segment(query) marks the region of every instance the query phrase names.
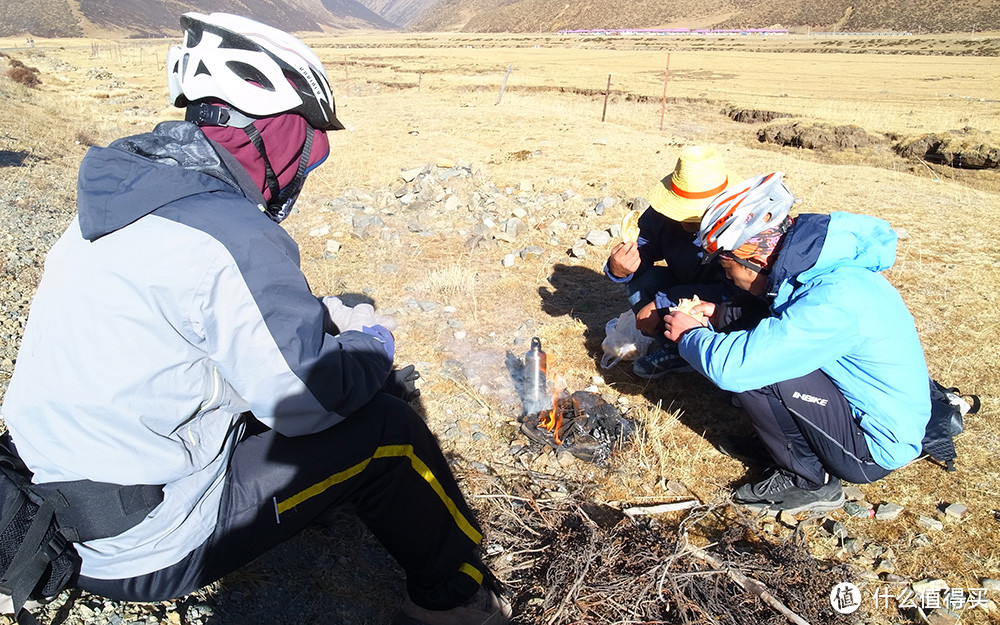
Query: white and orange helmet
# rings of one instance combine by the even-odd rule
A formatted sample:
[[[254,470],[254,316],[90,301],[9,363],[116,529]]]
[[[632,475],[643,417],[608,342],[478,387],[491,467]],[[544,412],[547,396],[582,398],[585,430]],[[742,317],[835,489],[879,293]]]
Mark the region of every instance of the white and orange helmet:
[[[780,226],[788,217],[795,198],[782,181],[783,172],[775,172],[757,176],[731,187],[713,200],[702,217],[697,242],[706,253],[706,262],[725,251],[731,252],[739,248],[750,239],[764,231]]]

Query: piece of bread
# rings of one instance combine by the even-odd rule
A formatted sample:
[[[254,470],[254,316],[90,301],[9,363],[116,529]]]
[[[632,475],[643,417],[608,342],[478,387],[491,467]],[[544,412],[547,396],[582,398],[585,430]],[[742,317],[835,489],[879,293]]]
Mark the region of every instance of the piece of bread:
[[[705,321],[705,316],[700,312],[693,312],[692,309],[702,302],[696,294],[691,299],[685,298],[681,298],[678,302],[678,306],[668,308],[670,312],[678,311],[683,312],[691,316],[700,322]]]
[[[639,235],[639,228],[638,223],[640,211],[632,210],[625,214],[622,219],[620,230],[621,237],[624,242],[636,242]]]

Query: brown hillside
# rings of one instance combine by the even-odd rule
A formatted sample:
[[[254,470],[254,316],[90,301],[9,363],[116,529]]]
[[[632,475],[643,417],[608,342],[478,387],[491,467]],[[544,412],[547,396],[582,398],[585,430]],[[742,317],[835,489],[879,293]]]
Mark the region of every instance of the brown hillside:
[[[393,29],[393,25],[355,0],[141,0],[27,0],[17,3],[10,2],[0,3],[0,36],[27,34],[43,37],[157,37],[179,35],[178,17],[182,12],[195,11],[204,13],[227,12],[245,15],[285,30],[294,32],[360,28],[371,29]]]
[[[569,3],[564,0],[442,0],[411,26],[413,30],[428,31],[461,30],[467,32],[550,32],[566,29],[685,27],[696,28],[759,28],[781,26],[792,29],[841,32],[850,31],[968,32],[1000,29],[1000,4],[989,0],[957,0],[946,4],[940,0],[830,0],[826,3],[806,0],[680,0],[668,3],[656,0],[634,0],[624,12],[621,3],[610,0],[597,0],[585,3]]]
[[[72,13],[68,0],[34,0],[30,2],[0,2],[0,36],[23,34],[41,37],[82,36],[83,32]]]

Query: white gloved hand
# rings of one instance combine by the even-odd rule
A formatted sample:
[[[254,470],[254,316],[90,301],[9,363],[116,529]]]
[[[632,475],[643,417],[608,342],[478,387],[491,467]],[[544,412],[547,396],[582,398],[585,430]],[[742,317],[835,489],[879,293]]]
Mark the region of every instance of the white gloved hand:
[[[366,326],[373,326],[380,325],[391,332],[395,330],[398,324],[394,318],[379,313],[369,304],[362,304],[352,307],[347,306],[338,298],[334,296],[328,296],[320,298],[327,311],[327,322],[324,328],[331,333],[337,333],[351,330],[360,331]]]

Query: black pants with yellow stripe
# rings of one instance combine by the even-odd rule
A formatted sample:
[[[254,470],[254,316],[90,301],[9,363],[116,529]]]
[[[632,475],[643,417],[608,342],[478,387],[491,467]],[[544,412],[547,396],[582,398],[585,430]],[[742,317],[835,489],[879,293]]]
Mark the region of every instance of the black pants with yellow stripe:
[[[401,399],[382,393],[342,423],[312,435],[289,438],[253,424],[235,449],[230,465],[217,527],[208,540],[175,565],[140,577],[119,580],[79,579],[80,589],[117,600],[156,601],[180,597],[217,580],[295,535],[331,506],[349,504],[405,571],[410,599],[429,610],[456,607],[476,592],[483,579],[484,567],[473,552],[483,536],[456,483],[437,442],[420,417]]]

